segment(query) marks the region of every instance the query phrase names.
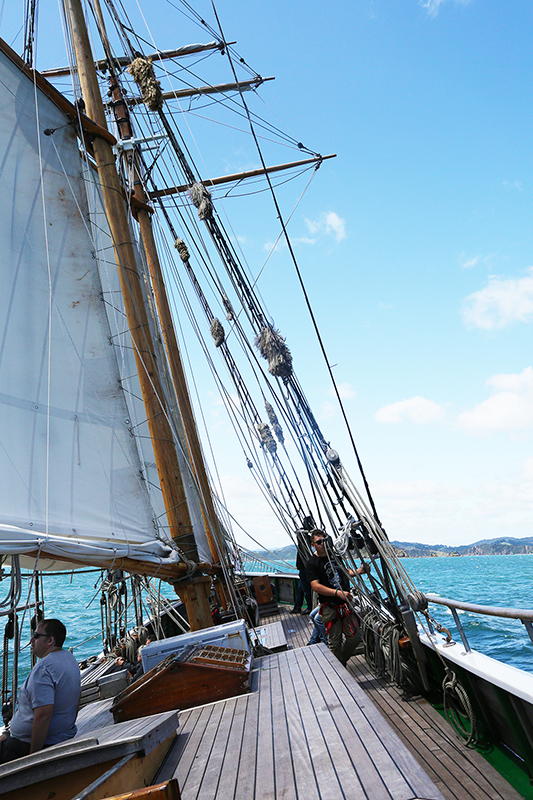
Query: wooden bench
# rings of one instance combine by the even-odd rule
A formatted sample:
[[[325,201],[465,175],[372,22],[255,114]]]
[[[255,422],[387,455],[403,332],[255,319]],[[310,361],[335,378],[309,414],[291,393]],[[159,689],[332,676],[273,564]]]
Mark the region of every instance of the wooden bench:
[[[69,800],[92,796],[86,792],[87,787],[93,786],[92,797],[105,796],[122,791],[141,788],[150,784],[164,757],[174,741],[178,724],[178,712],[172,711],[114,725],[110,712],[111,700],[104,700],[87,706],[81,710],[78,719],[78,733],[73,739],[0,766],[0,794],[9,800],[46,800],[52,796],[55,800]],[[95,794],[96,786],[101,790]]]

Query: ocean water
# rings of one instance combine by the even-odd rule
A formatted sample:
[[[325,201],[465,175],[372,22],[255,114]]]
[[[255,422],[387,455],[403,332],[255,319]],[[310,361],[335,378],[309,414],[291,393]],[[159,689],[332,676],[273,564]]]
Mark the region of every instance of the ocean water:
[[[401,559],[401,564],[419,590],[451,599],[480,605],[526,609],[533,609],[533,555],[511,555],[507,556],[481,556]],[[533,671],[533,645],[524,626],[520,621],[479,615],[457,611],[471,648],[511,665],[529,671]],[[429,609],[435,619],[450,630],[453,639],[461,641],[450,610],[433,603]],[[283,571],[287,571],[286,565],[279,565]]]
[[[434,558],[402,559],[401,563],[419,590],[458,600],[484,605],[528,609],[533,608],[533,555],[514,555],[510,556],[477,556],[454,558]],[[44,576],[45,611],[47,616],[60,618],[68,628],[65,646],[72,647],[78,661],[102,650],[99,594],[98,589],[99,573],[68,576]],[[524,625],[518,621],[476,615],[459,611],[461,621],[472,648],[526,671],[533,671],[533,647]],[[19,684],[29,671],[29,616],[26,612],[21,644],[23,648],[20,657]],[[451,630],[454,639],[460,639],[450,611],[433,604],[430,608],[436,619]],[[169,599],[174,596],[171,588],[162,583],[162,591]],[[23,601],[28,590],[23,587]]]
[[[401,563],[419,590],[452,599],[481,605],[533,610],[533,555],[509,555],[505,556],[479,556],[403,559]],[[463,611],[457,611],[471,648],[514,666],[533,673],[533,645],[524,626],[520,621],[478,615]],[[453,638],[460,640],[450,610],[432,603],[430,610],[437,620],[450,629]]]
[[[100,571],[88,573],[77,573],[70,575],[44,575],[44,585],[45,615],[49,618],[58,618],[64,623],[67,630],[67,636],[64,647],[71,648],[78,662],[101,652],[103,648],[101,631],[100,598]],[[19,624],[22,623],[21,650],[19,657],[19,685],[23,682],[31,667],[29,642],[30,636],[30,619],[32,612],[19,613]],[[165,597],[175,598],[175,594],[169,585],[157,581],[157,586]],[[28,601],[28,582],[23,580],[20,607]],[[132,610],[128,614],[128,629],[136,625]],[[10,659],[9,681],[11,681],[12,650],[13,642],[9,641]],[[6,619],[0,620],[2,640]],[[149,608],[145,606],[144,619],[151,615]],[[0,584],[0,599],[4,598]],[[8,590],[8,579],[4,587]]]

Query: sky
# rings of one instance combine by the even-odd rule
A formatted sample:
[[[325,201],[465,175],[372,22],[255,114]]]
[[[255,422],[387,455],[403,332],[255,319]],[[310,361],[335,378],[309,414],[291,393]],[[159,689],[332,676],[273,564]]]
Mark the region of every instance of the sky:
[[[455,545],[502,536],[533,536],[533,365],[530,345],[533,316],[532,140],[533,124],[531,45],[533,6],[525,0],[496,3],[491,0],[341,0],[327,5],[317,0],[218,0],[217,9],[225,35],[258,73],[277,78],[261,87],[255,107],[275,118],[313,151],[338,156],[324,162],[296,209],[294,205],[306,183],[282,189],[283,213],[292,214],[289,230],[378,511],[391,540]],[[280,245],[264,263],[277,234],[249,204],[227,201],[234,230],[263,298],[292,351],[296,370],[324,433],[353,474],[354,460],[325,369],[317,360],[316,340],[286,252]],[[254,488],[239,449],[227,446],[230,427],[208,381],[195,375],[226,501],[233,516],[263,544],[271,549],[290,542]],[[207,151],[205,170],[225,174],[258,165],[254,149],[208,127],[193,133],[195,144]],[[166,0],[124,3],[138,20],[152,12],[150,32],[163,50],[191,41],[190,29]],[[52,29],[55,6],[49,2],[40,15],[39,68],[66,63]],[[23,12],[14,13],[15,2],[0,0],[0,36],[15,43]],[[252,550],[257,546],[235,528],[236,538]],[[199,2],[201,13],[213,18],[209,2]],[[299,157],[291,152],[274,163]],[[191,40],[206,41],[199,31]]]

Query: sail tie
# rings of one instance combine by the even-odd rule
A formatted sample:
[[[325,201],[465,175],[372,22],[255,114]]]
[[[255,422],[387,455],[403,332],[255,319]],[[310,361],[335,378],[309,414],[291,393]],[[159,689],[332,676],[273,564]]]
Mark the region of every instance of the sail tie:
[[[162,109],[163,105],[162,95],[160,83],[156,79],[151,58],[137,57],[132,61],[128,67],[128,71],[138,85],[141,91],[143,101],[151,111],[157,111]]]
[[[185,262],[189,261],[190,257],[189,252],[187,246],[183,240],[177,237],[173,246],[178,250],[178,253],[182,261]]]
[[[227,313],[226,318],[227,321],[232,321],[235,317],[235,313],[231,302],[227,296],[224,293],[222,296],[222,302]]]
[[[263,445],[271,454],[275,454],[277,450],[277,445],[275,440],[271,433],[269,425],[266,423],[259,423],[256,427],[260,437]]]

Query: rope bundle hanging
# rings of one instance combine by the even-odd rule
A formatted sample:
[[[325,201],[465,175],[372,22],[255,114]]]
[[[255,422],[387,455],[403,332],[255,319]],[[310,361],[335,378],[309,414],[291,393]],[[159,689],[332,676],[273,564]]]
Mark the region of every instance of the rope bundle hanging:
[[[278,331],[273,328],[269,327],[262,329],[261,333],[255,338],[255,343],[262,357],[268,361],[268,369],[271,374],[282,379],[288,379],[292,374],[292,356],[289,349],[285,344],[285,340]]]
[[[180,238],[176,238],[174,246],[178,251],[178,253],[182,261],[185,262],[189,261],[190,257],[188,249],[184,241]]]
[[[141,90],[143,101],[151,111],[158,111],[162,109],[163,105],[162,95],[160,83],[156,79],[151,58],[137,57],[128,65],[128,71]]]
[[[271,433],[269,425],[266,423],[259,423],[256,427],[260,437],[262,441],[263,446],[272,454],[276,453],[277,449],[277,445],[275,440]]]
[[[202,182],[197,182],[192,185],[188,192],[190,198],[198,211],[198,216],[201,221],[209,218],[213,215],[213,207],[210,193]]]
[[[210,328],[211,334],[214,340],[215,344],[217,348],[223,344],[225,340],[225,332],[223,327],[221,323],[217,318],[213,318],[211,322]]]
[[[265,408],[270,422],[273,430],[279,442],[283,445],[285,440],[282,428],[275,413],[273,408],[269,402],[265,400]]]

